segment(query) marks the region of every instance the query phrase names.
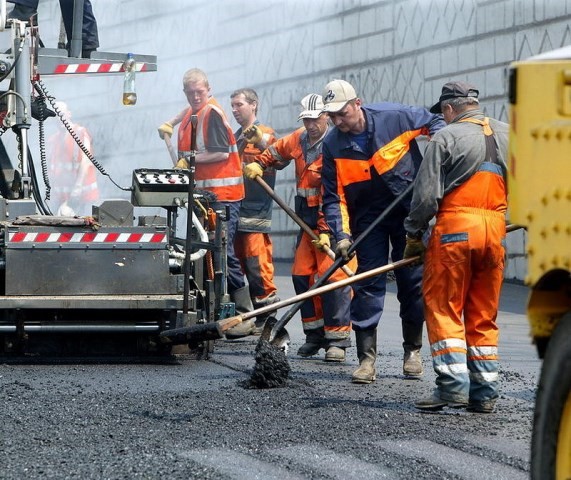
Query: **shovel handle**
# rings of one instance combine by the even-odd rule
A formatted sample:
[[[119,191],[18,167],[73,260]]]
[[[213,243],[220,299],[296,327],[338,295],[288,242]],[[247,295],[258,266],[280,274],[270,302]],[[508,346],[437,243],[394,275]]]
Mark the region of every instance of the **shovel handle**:
[[[318,236],[311,227],[299,217],[291,207],[282,199],[275,192],[262,177],[258,176],[254,179],[265,191],[286,213],[294,222],[298,224],[303,231],[313,240],[319,240]],[[323,249],[327,256],[333,260],[335,260],[335,254],[329,246],[324,246]],[[345,274],[351,277],[355,274],[347,265],[343,265],[341,268]]]
[[[163,138],[167,147],[167,149],[171,157],[172,163],[173,161],[173,166],[176,166],[178,162],[178,159],[171,142],[171,139],[169,135],[165,134]]]

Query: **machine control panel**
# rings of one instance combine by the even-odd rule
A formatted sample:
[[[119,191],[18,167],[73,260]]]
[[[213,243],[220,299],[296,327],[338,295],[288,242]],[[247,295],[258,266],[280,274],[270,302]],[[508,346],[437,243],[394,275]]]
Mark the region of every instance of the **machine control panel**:
[[[133,171],[132,187],[132,205],[137,206],[171,207],[179,205],[186,200],[188,193],[188,185],[189,179],[186,171],[170,169],[137,169]]]

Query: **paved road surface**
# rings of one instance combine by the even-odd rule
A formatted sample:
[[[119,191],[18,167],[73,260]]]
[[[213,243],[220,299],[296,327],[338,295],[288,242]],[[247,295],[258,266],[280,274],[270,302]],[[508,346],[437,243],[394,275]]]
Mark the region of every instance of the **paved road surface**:
[[[524,479],[529,477],[528,453],[535,388],[540,364],[530,343],[524,309],[527,292],[523,286],[505,284],[500,312],[502,393],[496,414],[480,415],[450,409],[434,414],[420,413],[413,408],[414,400],[429,393],[435,384],[427,347],[422,349],[426,370],[423,380],[406,380],[401,376],[402,358],[398,306],[391,284],[379,337],[378,380],[372,385],[351,385],[350,376],[358,363],[354,347],[350,349],[346,364],[325,364],[322,356],[303,360],[294,354],[303,341],[299,318],[294,318],[288,327],[293,341],[288,359],[293,373],[286,388],[267,390],[251,390],[243,387],[254,365],[255,337],[234,341],[218,341],[210,361],[198,361],[185,355],[160,363],[96,363],[0,364],[0,450],[2,457],[0,479],[46,478],[145,479],[426,479]],[[278,287],[283,298],[293,295],[287,266],[279,265]]]

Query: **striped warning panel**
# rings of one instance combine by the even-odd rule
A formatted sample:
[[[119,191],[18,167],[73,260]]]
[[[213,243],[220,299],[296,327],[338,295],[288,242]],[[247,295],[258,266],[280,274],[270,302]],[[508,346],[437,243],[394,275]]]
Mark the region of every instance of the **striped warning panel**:
[[[165,232],[155,233],[105,232],[39,232],[9,232],[9,242],[16,243],[43,243],[47,244],[52,243],[75,243],[79,244],[84,243],[151,243],[158,244],[167,242],[167,236]]]
[[[56,64],[53,73],[56,74],[65,74],[108,73],[119,73],[124,72],[124,66],[123,62],[101,63],[96,63],[88,62],[90,63]],[[147,71],[147,64],[144,62],[136,62],[136,72],[143,72]]]

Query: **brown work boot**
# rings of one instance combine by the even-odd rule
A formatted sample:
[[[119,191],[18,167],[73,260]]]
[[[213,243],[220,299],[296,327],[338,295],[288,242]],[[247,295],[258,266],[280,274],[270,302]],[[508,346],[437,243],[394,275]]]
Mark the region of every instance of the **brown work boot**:
[[[327,362],[344,362],[346,358],[346,353],[344,348],[333,346],[327,348],[324,360]]]
[[[254,320],[250,319],[242,322],[226,331],[225,335],[227,339],[231,339],[230,340],[242,338],[254,334],[255,324]]]
[[[359,367],[352,373],[352,383],[368,384],[376,380],[376,374],[375,363],[377,351],[377,332],[375,328],[371,330],[360,330],[355,332],[357,351],[359,362]]]
[[[403,373],[406,377],[417,378],[421,377],[423,374],[423,370],[422,359],[420,353],[420,348],[414,349],[405,348],[404,356],[403,361]]]

